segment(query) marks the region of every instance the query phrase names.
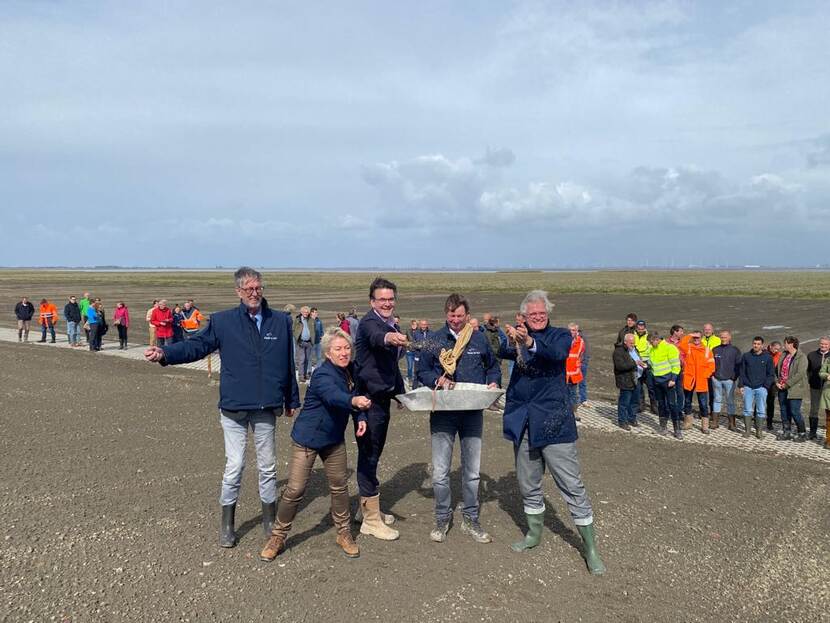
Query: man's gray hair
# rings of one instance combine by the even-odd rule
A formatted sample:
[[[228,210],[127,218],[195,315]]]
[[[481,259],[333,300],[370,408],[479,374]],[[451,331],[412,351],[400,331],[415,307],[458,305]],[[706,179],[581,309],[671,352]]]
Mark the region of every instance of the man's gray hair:
[[[241,288],[246,281],[250,279],[255,279],[262,283],[262,276],[260,272],[248,266],[243,266],[236,270],[234,274],[235,283],[237,288]]]
[[[338,327],[328,327],[326,330],[321,339],[321,350],[324,356],[328,353],[333,341],[338,338],[341,338],[347,341],[351,347],[353,347],[353,341],[350,335]],[[354,348],[352,348],[352,360],[354,358]]]
[[[819,338],[819,342],[824,341],[830,341],[830,336],[826,335],[824,335]]]
[[[526,295],[520,306],[520,311],[523,315],[526,314],[528,304],[539,301],[543,302],[547,313],[550,314],[554,306],[549,299],[547,291],[541,290],[533,290]]]

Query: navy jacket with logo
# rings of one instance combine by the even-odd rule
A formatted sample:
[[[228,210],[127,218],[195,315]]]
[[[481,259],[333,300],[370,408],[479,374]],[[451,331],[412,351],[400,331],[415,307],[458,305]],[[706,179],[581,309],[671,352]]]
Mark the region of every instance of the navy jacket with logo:
[[[535,352],[531,353],[523,346],[521,361],[517,360],[517,351],[513,343],[503,345],[499,354],[501,358],[516,360],[507,390],[503,426],[504,437],[518,446],[526,430],[530,448],[540,448],[550,444],[575,442],[577,438],[576,422],[571,408],[565,377],[565,366],[573,339],[567,329],[548,326],[540,331],[530,331],[529,335],[535,340]]]
[[[295,420],[290,437],[299,445],[317,450],[345,442],[344,433],[351,414],[356,422],[367,419],[365,412],[354,410],[351,400],[357,395],[353,381],[354,367],[352,363],[345,369],[337,366],[327,359],[314,371],[304,399],[302,410]]]
[[[197,361],[217,350],[221,350],[220,395],[219,408],[230,411],[259,410],[281,408],[296,408],[300,406],[299,393],[295,375],[292,340],[292,318],[285,313],[272,310],[263,298],[261,309],[262,315],[261,329],[257,330],[256,322],[248,315],[246,306],[242,303],[236,308],[212,314],[206,327],[188,340],[163,347],[164,355],[162,365],[172,365]]]
[[[501,379],[501,374],[499,362],[492,351],[487,337],[481,331],[474,331],[466,348],[457,364],[455,373],[450,380],[461,382],[484,384],[499,383]],[[450,350],[455,347],[456,339],[446,325],[437,331],[430,333],[422,348],[416,372],[419,382],[426,387],[433,388],[444,371],[439,360],[439,356],[442,349]]]

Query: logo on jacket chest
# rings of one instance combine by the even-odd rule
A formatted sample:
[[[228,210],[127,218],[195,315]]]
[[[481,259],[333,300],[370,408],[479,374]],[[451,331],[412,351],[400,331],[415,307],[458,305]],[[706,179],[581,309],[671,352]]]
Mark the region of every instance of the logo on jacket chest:
[[[264,340],[269,341],[273,341],[278,340],[278,336],[274,335],[269,331],[263,337]]]

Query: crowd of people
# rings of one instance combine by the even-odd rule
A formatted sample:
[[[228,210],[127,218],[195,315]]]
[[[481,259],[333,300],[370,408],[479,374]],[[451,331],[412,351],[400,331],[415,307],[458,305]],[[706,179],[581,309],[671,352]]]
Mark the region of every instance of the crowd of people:
[[[406,391],[399,361],[415,351],[410,380],[440,391],[465,381],[495,387],[502,384],[500,360],[513,362],[504,404],[503,433],[514,449],[517,483],[527,523],[526,534],[511,547],[518,552],[536,547],[542,538],[544,506],[541,481],[545,470],[550,471],[582,539],[585,562],[592,575],[606,571],[596,547],[592,507],[582,479],[576,444],[577,430],[569,385],[578,386],[579,375],[571,374],[581,363],[572,353],[583,348],[576,331],[550,326],[551,303],[544,291],[531,291],[520,304],[519,323],[504,326],[497,344],[471,319],[469,302],[460,294],[451,294],[444,305],[445,325],[433,331],[419,323],[411,329],[423,331],[417,350],[396,319],[397,285],[380,277],[369,286],[369,310],[358,320],[355,312],[338,315],[338,325],[324,330],[312,308],[272,310],[265,299],[261,273],[245,266],[233,275],[240,306],[212,314],[206,327],[185,341],[152,346],[145,351],[146,360],[171,365],[196,361],[219,349],[222,354],[219,407],[226,460],[219,500],[221,509],[219,543],[223,548],[236,546],[235,513],[241,484],[248,429],[252,431],[256,448],[263,527],[268,539],[259,556],[270,562],[281,554],[304,495],[313,463],[320,457],[329,485],[337,545],[346,556],[357,557],[361,551],[351,532],[345,428],[352,419],[357,449],[356,477],[361,501],[353,519],[360,523],[360,533],[388,542],[400,537],[395,516],[381,507],[379,471],[394,405],[402,409],[395,396]],[[461,532],[481,544],[492,540],[481,524],[478,492],[483,428],[483,412],[468,411],[434,411],[430,414],[435,522],[429,538],[438,543],[445,542],[454,520],[449,475],[454,439],[461,439]],[[296,417],[292,428],[287,485],[277,496],[275,429],[277,416]],[[298,387],[311,374],[302,405]]]
[[[830,336],[821,336],[817,349],[806,354],[800,348],[799,338],[791,335],[768,344],[763,336],[753,336],[751,349],[743,353],[732,342],[732,333],[723,329],[716,335],[713,323],[704,323],[702,328],[689,330],[676,323],[664,336],[650,328],[634,313],[630,313],[618,335],[612,359],[618,396],[618,425],[627,430],[639,426],[638,414],[645,411],[647,397],[649,410],[658,415],[660,434],[669,435],[668,422],[672,423],[674,437],[682,439],[683,431],[694,427],[693,408],[696,401],[701,433],[708,434],[719,428],[722,418],[727,417],[727,430],[738,432],[738,417],[742,419],[744,437],[749,437],[764,438],[764,431],[774,431],[774,414],[777,400],[782,424],[776,438],[781,441],[804,442],[817,439],[819,418],[822,413],[826,424],[824,448],[830,448]],[[808,397],[810,401],[808,423],[802,415],[802,403]]]

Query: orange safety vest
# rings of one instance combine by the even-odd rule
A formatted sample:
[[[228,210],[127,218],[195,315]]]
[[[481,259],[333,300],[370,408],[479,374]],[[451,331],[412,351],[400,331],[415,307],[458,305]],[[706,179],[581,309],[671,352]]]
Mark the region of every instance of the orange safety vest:
[[[183,319],[180,324],[184,330],[190,331],[194,331],[200,329],[200,325],[204,318],[198,309],[194,307],[190,316]]]
[[[579,384],[584,378],[581,370],[582,358],[585,348],[583,339],[578,335],[572,343],[566,363],[566,381],[570,384]]]
[[[40,315],[39,319],[41,325],[47,325],[49,320],[51,320],[52,324],[57,324],[58,318],[58,314],[57,309],[54,304],[48,303],[44,305],[42,303],[39,308]]]

